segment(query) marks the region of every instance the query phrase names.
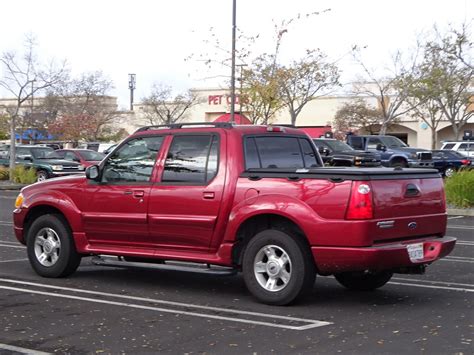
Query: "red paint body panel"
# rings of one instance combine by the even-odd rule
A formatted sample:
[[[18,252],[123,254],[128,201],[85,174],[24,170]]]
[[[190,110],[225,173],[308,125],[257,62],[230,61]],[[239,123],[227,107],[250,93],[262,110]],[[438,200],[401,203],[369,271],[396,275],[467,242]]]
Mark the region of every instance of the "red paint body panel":
[[[231,128],[188,128],[152,130],[137,133],[133,136],[166,135],[158,153],[150,182],[130,185],[109,185],[90,181],[83,177],[72,177],[50,180],[24,188],[22,192],[25,198],[22,207],[14,212],[15,235],[19,241],[24,243],[24,223],[29,213],[38,208],[54,208],[64,215],[71,227],[77,250],[83,254],[106,254],[189,261],[231,266],[239,228],[252,217],[268,214],[281,216],[296,224],[303,232],[311,248],[317,268],[322,274],[370,269],[375,270],[411,266],[406,245],[417,242],[424,243],[425,257],[420,263],[426,264],[446,255],[453,249],[456,240],[444,237],[447,220],[444,203],[444,194],[441,178],[424,178],[417,176],[400,180],[379,178],[370,181],[374,216],[367,220],[345,220],[353,183],[350,178],[331,180],[330,175],[295,179],[278,176],[265,177],[254,180],[241,176],[244,171],[243,139],[245,135],[272,135],[265,127],[248,125]],[[219,136],[220,145],[218,173],[206,186],[161,183],[164,164],[173,136],[177,134],[213,133]],[[416,186],[420,193],[412,198],[404,196],[409,184]],[[284,127],[284,134],[306,136],[302,131]]]

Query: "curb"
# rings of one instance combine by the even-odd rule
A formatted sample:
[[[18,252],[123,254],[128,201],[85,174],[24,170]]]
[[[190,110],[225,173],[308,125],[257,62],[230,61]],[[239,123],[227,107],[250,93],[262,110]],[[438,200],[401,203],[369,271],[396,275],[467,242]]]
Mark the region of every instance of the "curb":
[[[0,184],[0,190],[19,190],[28,185],[20,184],[4,184],[6,185]]]
[[[448,208],[447,211],[448,215],[469,216],[474,216],[474,209],[458,209]]]

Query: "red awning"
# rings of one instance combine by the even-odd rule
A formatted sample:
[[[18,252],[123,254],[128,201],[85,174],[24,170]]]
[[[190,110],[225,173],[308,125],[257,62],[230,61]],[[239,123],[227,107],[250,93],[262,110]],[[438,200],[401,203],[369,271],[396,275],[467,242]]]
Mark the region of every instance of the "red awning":
[[[244,125],[250,125],[253,123],[243,115],[237,114],[237,112],[234,116],[235,124]],[[231,117],[230,113],[227,113],[220,116],[216,119],[215,118],[214,122],[230,122],[230,117]]]
[[[306,133],[312,138],[319,138],[325,134],[327,132],[331,132],[331,126],[317,126],[315,127],[295,127],[297,128],[304,131]]]

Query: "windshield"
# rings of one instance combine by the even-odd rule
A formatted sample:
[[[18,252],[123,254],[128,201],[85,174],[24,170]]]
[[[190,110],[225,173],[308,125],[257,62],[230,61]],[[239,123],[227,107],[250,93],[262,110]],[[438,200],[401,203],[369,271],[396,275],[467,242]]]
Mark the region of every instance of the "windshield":
[[[46,147],[42,148],[32,148],[31,150],[32,154],[35,159],[61,159],[61,157],[51,148]]]
[[[79,153],[84,160],[89,161],[101,161],[105,156],[106,155],[98,152],[92,151],[83,150],[85,151],[79,151]]]
[[[380,136],[381,140],[386,147],[391,148],[408,147],[405,143],[396,137],[390,136],[384,136],[386,137],[381,137]]]
[[[343,151],[352,150],[354,149],[347,144],[343,142],[336,140],[326,140],[328,141],[323,141],[334,151]]]

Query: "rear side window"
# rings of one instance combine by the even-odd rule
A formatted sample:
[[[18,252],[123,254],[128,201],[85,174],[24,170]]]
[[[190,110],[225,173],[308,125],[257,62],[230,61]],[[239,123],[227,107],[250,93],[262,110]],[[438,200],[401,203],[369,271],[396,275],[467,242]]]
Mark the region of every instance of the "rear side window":
[[[364,141],[362,137],[356,137],[352,136],[349,138],[350,144],[354,149],[359,150],[365,150],[364,143]]]
[[[218,137],[214,135],[184,135],[174,137],[169,150],[165,164],[162,180],[161,182],[176,183],[205,184],[214,178],[217,173],[219,144]]]
[[[295,137],[264,137],[249,137],[245,138],[245,151],[246,169],[265,168],[306,168],[319,166],[313,146],[307,139]]]
[[[450,150],[456,145],[453,143],[447,143],[449,144],[445,144],[442,148],[444,150]]]

